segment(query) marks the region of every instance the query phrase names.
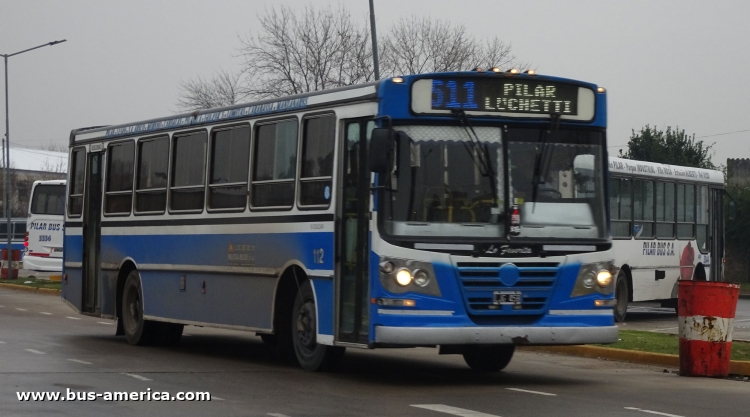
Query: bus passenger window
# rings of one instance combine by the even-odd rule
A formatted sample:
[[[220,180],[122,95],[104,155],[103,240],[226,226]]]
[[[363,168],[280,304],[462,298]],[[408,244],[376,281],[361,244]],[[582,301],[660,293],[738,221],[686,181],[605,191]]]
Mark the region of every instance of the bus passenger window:
[[[104,210],[106,214],[114,214],[127,215],[131,213],[133,185],[134,159],[134,144],[132,140],[127,142],[117,143],[109,146],[108,151],[107,173],[105,203]]]
[[[656,219],[657,223],[656,238],[674,238],[675,206],[675,183],[669,182],[661,182],[657,182],[656,203]]]
[[[136,184],[136,197],[135,210],[139,213],[160,213],[164,212],[166,205],[166,195],[168,166],[169,138],[166,136],[151,139],[141,140],[138,145],[138,176]]]
[[[292,206],[294,202],[294,180],[296,176],[297,154],[297,119],[261,125],[257,128],[255,137],[252,191],[251,198],[252,207],[259,208],[287,208]]]
[[[204,131],[179,135],[174,135],[172,174],[170,188],[170,209],[177,211],[203,211],[205,191],[205,168],[207,135]]]
[[[333,162],[336,118],[332,114],[320,117],[305,119],[302,149],[299,206],[329,206],[332,192],[332,184]]]
[[[680,239],[691,239],[694,237],[695,209],[695,186],[686,184],[677,184],[677,237]]]
[[[245,209],[247,202],[247,193],[249,158],[250,142],[250,126],[242,126],[213,132],[211,147],[211,160],[208,205],[208,209]]]
[[[72,166],[71,168],[70,191],[68,207],[70,217],[80,217],[82,213],[84,185],[85,169],[85,149],[81,148],[74,150],[72,154]]]
[[[654,182],[645,180],[634,180],[634,220],[633,233],[636,238],[652,238],[654,235]]]
[[[699,186],[697,190],[696,207],[696,239],[698,248],[702,253],[706,253],[709,251],[709,247],[707,243],[708,236],[709,214],[709,191],[708,186]]]
[[[631,207],[631,180],[622,178],[612,178],[610,185],[610,204],[611,226],[611,232],[613,237],[631,237],[631,222],[632,218]]]

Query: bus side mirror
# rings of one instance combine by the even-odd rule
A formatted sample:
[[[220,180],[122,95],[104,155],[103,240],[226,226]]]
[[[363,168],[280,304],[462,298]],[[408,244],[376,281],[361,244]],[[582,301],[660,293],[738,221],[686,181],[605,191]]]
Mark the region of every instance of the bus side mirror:
[[[374,128],[371,135],[369,154],[369,164],[371,172],[382,174],[391,171],[391,164],[394,146],[394,130],[387,128]]]

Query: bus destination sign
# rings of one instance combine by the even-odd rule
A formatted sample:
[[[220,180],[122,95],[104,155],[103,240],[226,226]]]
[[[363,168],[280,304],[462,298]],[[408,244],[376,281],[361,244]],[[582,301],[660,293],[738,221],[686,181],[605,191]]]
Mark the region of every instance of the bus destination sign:
[[[488,112],[530,114],[557,114],[571,116],[578,116],[578,99],[579,87],[574,85],[536,80],[520,79],[459,78],[455,79],[432,79],[431,110],[458,110]]]

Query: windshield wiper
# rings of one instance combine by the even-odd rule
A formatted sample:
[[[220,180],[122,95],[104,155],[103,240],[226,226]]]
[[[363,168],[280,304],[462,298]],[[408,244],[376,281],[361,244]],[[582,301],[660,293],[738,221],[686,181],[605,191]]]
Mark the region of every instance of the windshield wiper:
[[[469,139],[469,145],[463,142],[468,152],[479,169],[481,175],[489,178],[493,206],[497,207],[497,189],[496,176],[491,164],[489,150],[487,143],[483,147],[481,142],[464,110],[460,109],[454,109],[450,111],[457,116]]]
[[[538,192],[539,185],[545,183],[545,179],[549,165],[550,164],[544,164],[547,169],[540,173],[543,164],[547,158],[547,148],[546,144],[547,134],[551,131],[555,131],[559,129],[560,117],[560,113],[550,113],[550,130],[540,129],[539,147],[536,155],[532,180],[532,201],[534,204],[532,207],[532,213],[534,210]]]

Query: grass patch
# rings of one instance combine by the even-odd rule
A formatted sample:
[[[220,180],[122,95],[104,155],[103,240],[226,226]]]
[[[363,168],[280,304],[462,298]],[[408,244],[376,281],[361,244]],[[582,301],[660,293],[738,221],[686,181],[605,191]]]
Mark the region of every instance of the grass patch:
[[[59,290],[61,289],[61,281],[56,281],[58,282],[53,281],[37,279],[33,277],[27,277],[25,278],[20,276],[16,279],[8,280],[4,279],[0,280],[0,283],[5,283],[26,286],[36,288],[43,288]]]
[[[740,294],[746,295],[750,295],[750,282],[742,282],[740,285]]]
[[[644,331],[620,330],[619,335],[619,341],[613,344],[600,346],[620,349],[641,351],[645,352],[669,354],[679,354],[679,336],[668,334]],[[732,344],[732,350],[731,359],[735,360],[750,361],[750,343],[735,341]]]

